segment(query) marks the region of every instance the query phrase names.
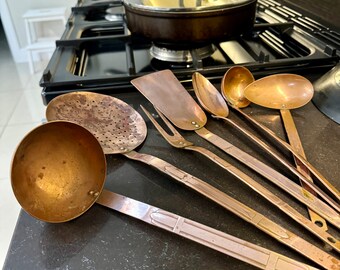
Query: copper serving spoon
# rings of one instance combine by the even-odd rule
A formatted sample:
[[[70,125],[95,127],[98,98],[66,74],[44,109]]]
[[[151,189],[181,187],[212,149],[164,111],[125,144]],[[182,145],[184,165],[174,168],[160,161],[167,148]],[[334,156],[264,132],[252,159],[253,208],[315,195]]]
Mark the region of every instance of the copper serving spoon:
[[[248,85],[244,90],[244,96],[250,101],[261,106],[274,109],[279,109],[285,124],[286,131],[293,140],[300,140],[295,136],[298,134],[292,117],[289,110],[301,107],[308,103],[311,99],[313,95],[313,85],[305,78],[301,76],[293,74],[277,74],[262,78]],[[332,184],[319,173],[312,170],[313,174],[316,174],[323,185],[339,202],[340,199],[340,193]],[[301,162],[306,161],[302,157]],[[308,165],[310,163],[304,162]],[[306,184],[311,183],[307,181]]]
[[[320,172],[311,164],[307,161],[301,142],[297,133],[295,136],[289,136],[292,132],[288,134],[289,138],[291,145],[279,137],[271,130],[241,110],[239,109],[246,107],[251,103],[244,95],[244,89],[255,80],[251,72],[246,67],[240,66],[234,66],[227,71],[223,77],[221,85],[221,92],[224,98],[228,103],[228,105],[239,113],[249,121],[268,135],[277,143],[293,154],[298,171],[301,172],[311,183],[313,180],[310,175],[311,172],[319,179],[324,178]],[[327,230],[327,224],[323,218],[309,208],[308,211],[312,221],[317,224],[325,230]],[[300,180],[301,186],[314,195],[317,194],[306,184]]]

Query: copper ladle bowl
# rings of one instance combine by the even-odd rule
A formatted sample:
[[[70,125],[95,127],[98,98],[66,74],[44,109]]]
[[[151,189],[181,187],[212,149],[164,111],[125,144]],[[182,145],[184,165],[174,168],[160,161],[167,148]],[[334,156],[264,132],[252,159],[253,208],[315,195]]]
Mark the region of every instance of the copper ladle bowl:
[[[63,121],[54,121],[42,125],[34,129],[26,135],[17,148],[12,161],[11,176],[12,189],[18,201],[24,210],[34,217],[41,220],[54,223],[64,222],[76,218],[85,212],[94,204],[102,190],[105,181],[106,173],[106,160],[101,146],[95,137],[86,129],[74,123]]]

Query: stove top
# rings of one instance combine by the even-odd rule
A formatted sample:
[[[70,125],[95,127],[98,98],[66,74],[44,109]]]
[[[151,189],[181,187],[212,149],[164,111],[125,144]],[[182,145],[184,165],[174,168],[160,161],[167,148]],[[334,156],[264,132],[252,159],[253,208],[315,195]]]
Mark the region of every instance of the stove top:
[[[340,34],[316,21],[297,12],[291,8],[271,0],[262,0],[258,1],[256,20],[252,31],[244,34],[234,39],[207,45],[209,49],[203,48],[190,48],[179,51],[175,48],[164,48],[143,37],[131,35],[126,25],[123,6],[117,1],[100,1],[88,0],[80,1],[73,9],[65,30],[60,40],[56,41],[56,49],[49,63],[44,71],[40,84],[43,88],[42,94],[44,105],[57,95],[71,91],[92,91],[109,94],[135,91],[130,82],[134,78],[156,71],[170,68],[187,89],[191,89],[191,74],[197,70],[214,83],[219,83],[227,69],[235,65],[242,65],[247,67],[256,77],[285,72],[311,75],[316,72],[327,71],[339,62]]]

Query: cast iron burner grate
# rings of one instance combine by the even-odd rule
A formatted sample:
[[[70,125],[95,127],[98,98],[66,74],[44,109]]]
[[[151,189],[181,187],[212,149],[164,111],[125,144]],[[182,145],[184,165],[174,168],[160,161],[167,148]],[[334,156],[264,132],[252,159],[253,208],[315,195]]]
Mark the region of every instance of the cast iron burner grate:
[[[97,20],[90,21],[86,19],[95,8],[84,7],[75,8],[62,37],[56,43],[57,47],[43,74],[40,84],[44,88],[42,94],[45,105],[55,96],[66,92],[80,90],[93,91],[110,94],[135,91],[130,82],[134,78],[147,74],[156,70],[171,69],[180,81],[190,90],[192,73],[198,71],[213,82],[219,83],[227,69],[235,65],[244,65],[256,76],[262,76],[281,72],[296,73],[300,74],[327,71],[339,61],[339,55],[337,39],[327,42],[326,38],[317,38],[321,35],[339,36],[336,32],[327,28],[308,30],[296,22],[308,19],[273,1],[267,0],[260,0],[258,4],[256,22],[252,31],[232,40],[221,41],[210,45],[214,47],[214,52],[206,56],[198,54],[196,50],[189,50],[190,62],[176,61],[163,61],[155,58],[149,53],[153,43],[145,38],[131,35],[126,25],[123,14],[115,7],[118,20],[111,22],[102,17]],[[108,5],[99,5],[101,10],[105,11],[112,7],[112,3]]]

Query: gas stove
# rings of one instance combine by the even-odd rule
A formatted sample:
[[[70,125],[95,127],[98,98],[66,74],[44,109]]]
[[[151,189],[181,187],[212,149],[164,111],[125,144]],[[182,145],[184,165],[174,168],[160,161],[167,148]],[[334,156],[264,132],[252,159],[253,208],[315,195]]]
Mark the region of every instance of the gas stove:
[[[124,9],[119,1],[107,1],[79,0],[76,6],[72,8],[72,13],[69,19],[62,37],[56,41],[56,48],[51,59],[43,73],[40,84],[43,88],[42,95],[45,106],[55,96],[72,91],[91,91],[113,95],[120,93],[135,91],[130,82],[134,78],[159,70],[170,69],[189,91],[191,90],[191,75],[197,70],[214,83],[219,83],[227,69],[235,65],[242,65],[246,67],[257,77],[286,72],[301,74],[311,78],[315,73],[319,76],[335,66],[340,56],[340,33],[276,1],[268,0],[259,0],[257,6],[256,20],[252,30],[230,40],[223,40],[213,44],[205,44],[201,47],[192,47],[189,43],[179,47],[172,44],[156,44],[144,37],[132,35],[127,27],[124,13]]]

